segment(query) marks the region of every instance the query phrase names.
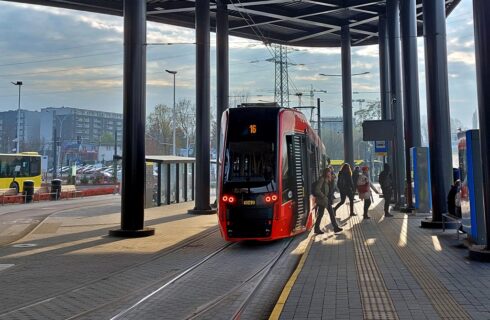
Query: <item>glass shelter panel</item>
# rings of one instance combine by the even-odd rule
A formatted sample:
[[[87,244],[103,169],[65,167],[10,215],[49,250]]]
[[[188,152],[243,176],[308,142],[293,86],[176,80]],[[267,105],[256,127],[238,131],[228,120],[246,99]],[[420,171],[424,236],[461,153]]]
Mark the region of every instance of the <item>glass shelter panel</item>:
[[[167,168],[167,164],[161,163],[160,162],[161,174],[161,192],[160,190],[161,198],[161,202],[163,205],[167,204],[169,199],[167,197],[168,192],[166,191],[168,190],[167,185],[167,181],[169,178]]]
[[[176,179],[177,175],[176,166],[177,168],[176,163],[171,163],[170,166],[170,203],[176,203]]]

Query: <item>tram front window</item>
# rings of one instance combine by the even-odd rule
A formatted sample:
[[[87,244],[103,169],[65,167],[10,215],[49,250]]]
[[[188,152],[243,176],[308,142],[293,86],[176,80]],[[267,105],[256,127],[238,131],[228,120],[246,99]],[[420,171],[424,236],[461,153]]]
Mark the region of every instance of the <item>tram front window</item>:
[[[273,142],[255,141],[243,141],[241,142],[229,142],[226,150],[225,165],[224,169],[225,173],[224,180],[225,185],[231,187],[237,192],[247,192],[254,193],[276,191],[275,174],[275,146]]]

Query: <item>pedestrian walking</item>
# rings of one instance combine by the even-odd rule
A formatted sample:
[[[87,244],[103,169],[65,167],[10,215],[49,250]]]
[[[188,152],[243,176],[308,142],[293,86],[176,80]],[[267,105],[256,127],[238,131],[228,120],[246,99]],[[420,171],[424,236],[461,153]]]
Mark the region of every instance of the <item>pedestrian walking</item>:
[[[390,167],[389,164],[385,163],[384,166],[383,170],[379,175],[379,182],[383,193],[384,201],[384,216],[387,217],[392,217],[393,215],[389,213],[390,207],[390,203],[393,192],[393,188],[392,175],[390,171]]]
[[[359,177],[360,173],[361,174],[359,166],[355,166],[355,167],[352,173],[352,179],[354,187],[357,188],[357,181]],[[353,192],[356,193],[356,190]]]
[[[369,169],[367,166],[363,166],[361,170],[362,170],[362,174],[360,174],[358,179],[357,182],[357,189],[359,194],[359,198],[364,201],[364,211],[363,218],[366,219],[371,219],[368,215],[368,211],[371,204],[371,184],[370,182],[368,172],[369,174]]]
[[[355,216],[354,207],[354,196],[355,188],[353,182],[351,169],[350,164],[344,163],[341,168],[339,172],[338,177],[337,186],[339,190],[341,198],[340,202],[336,205],[334,209],[334,213],[344,204],[347,197],[349,198],[350,212],[350,216]]]
[[[317,234],[321,234],[325,233],[321,230],[320,225],[325,209],[328,211],[333,228],[335,234],[343,230],[343,229],[339,227],[336,221],[335,216],[329,196],[329,184],[332,179],[332,171],[329,167],[323,170],[322,174],[319,178],[314,184],[314,196],[316,197],[317,211],[317,217],[315,222],[314,231]]]
[[[336,185],[337,176],[336,175],[333,167],[329,165],[328,168],[329,168],[331,173],[331,177],[328,183],[329,190],[328,194],[328,198],[331,204],[333,205],[333,201],[335,200],[335,196],[334,194],[337,186]]]

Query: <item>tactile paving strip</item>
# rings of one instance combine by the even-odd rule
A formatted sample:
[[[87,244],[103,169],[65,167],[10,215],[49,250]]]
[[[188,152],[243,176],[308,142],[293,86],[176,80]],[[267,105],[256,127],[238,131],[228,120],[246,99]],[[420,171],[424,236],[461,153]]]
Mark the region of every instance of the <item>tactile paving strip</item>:
[[[356,257],[356,263],[359,286],[361,293],[361,300],[363,311],[363,317],[365,320],[376,319],[399,319],[397,314],[395,308],[373,255],[367,245],[360,223],[360,218],[353,217],[349,220],[351,229],[353,233],[353,238]]]
[[[471,319],[470,315],[465,310],[452,296],[447,289],[438,278],[437,275],[430,271],[411,249],[406,246],[402,246],[398,245],[399,240],[399,236],[393,228],[393,224],[391,228],[386,228],[383,232],[390,242],[395,251],[424,291],[430,300],[436,311],[442,319]],[[401,231],[404,235],[406,238],[406,231]]]

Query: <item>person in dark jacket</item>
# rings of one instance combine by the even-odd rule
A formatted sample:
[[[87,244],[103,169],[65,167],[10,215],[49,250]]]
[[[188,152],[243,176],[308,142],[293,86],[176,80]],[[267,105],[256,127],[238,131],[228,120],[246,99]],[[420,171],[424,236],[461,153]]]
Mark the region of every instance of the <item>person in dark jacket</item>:
[[[447,198],[448,210],[449,214],[460,218],[461,216],[460,206],[459,199],[457,199],[459,190],[460,188],[460,180],[456,180],[452,186],[451,187]]]
[[[322,175],[314,184],[314,193],[313,193],[316,198],[317,210],[317,217],[315,223],[314,232],[317,234],[324,234],[320,227],[321,220],[323,216],[325,208],[326,208],[329,214],[332,225],[335,233],[342,231],[343,229],[338,226],[336,221],[335,216],[329,196],[329,183],[332,179],[332,172],[330,168],[323,169]]]
[[[392,217],[393,215],[389,213],[390,205],[390,201],[392,196],[393,190],[393,186],[392,177],[389,164],[385,163],[383,171],[380,173],[379,177],[379,181],[382,191],[384,199],[384,216],[387,217]]]
[[[355,216],[354,209],[354,196],[355,188],[353,182],[351,170],[350,165],[345,162],[339,172],[338,177],[337,186],[339,190],[341,198],[340,202],[335,206],[334,210],[335,214],[337,210],[344,204],[347,197],[349,198],[350,212],[350,216]]]

